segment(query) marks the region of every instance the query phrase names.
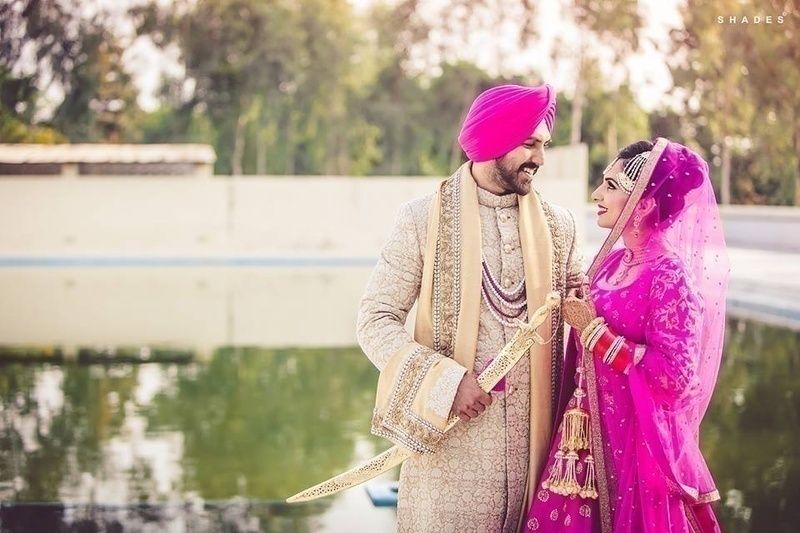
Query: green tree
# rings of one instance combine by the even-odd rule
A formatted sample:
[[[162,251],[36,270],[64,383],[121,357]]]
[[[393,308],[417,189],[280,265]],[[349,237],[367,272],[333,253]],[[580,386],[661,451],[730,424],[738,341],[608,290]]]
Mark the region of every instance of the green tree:
[[[76,22],[74,14],[67,10],[56,0],[9,0],[0,5],[0,142],[59,142],[65,139],[47,126],[34,125],[34,116],[39,104],[40,87],[50,80],[57,83],[66,79],[69,62],[77,55],[79,47],[79,36],[74,28]]]
[[[608,91],[598,84],[591,84],[584,96],[586,107],[582,115],[581,133],[580,137],[589,147],[589,189],[590,193],[602,181],[602,171],[616,155],[619,149],[633,142],[651,137],[648,116],[637,103],[635,96],[628,85],[622,85],[619,89]],[[584,68],[588,80],[600,76],[599,65],[593,60]]]
[[[65,98],[56,109],[52,123],[57,130],[62,132],[73,142],[117,142],[137,140],[138,135],[134,128],[136,114],[140,112],[136,99],[138,94],[129,75],[122,67],[122,55],[124,50],[113,33],[107,30],[104,25],[95,21],[84,32],[80,46],[80,51],[63,83]]]
[[[135,138],[131,126],[132,118],[138,111],[136,92],[121,65],[122,49],[100,9],[92,16],[84,15],[81,4],[56,0],[11,0],[0,5],[0,34],[2,41],[0,48],[0,98],[3,104],[0,110],[0,140],[8,142],[55,142],[67,139],[74,142],[89,141],[95,142],[127,140]],[[37,115],[47,114],[48,109],[42,103],[41,95],[53,86],[64,93],[64,100],[56,105],[52,124],[39,124]]]
[[[796,9],[782,2],[769,2],[773,12],[767,12],[763,4],[750,0],[715,0],[704,2],[690,0],[683,9],[683,27],[673,31],[675,47],[670,64],[676,89],[685,95],[685,108],[677,110],[683,116],[682,139],[710,159],[713,177],[719,188],[721,203],[747,203],[790,204],[796,201],[800,171],[798,151],[800,99],[795,88],[800,79],[794,66],[800,57],[800,46],[797,42],[800,19]],[[754,23],[755,14],[763,18],[770,15],[772,23]],[[734,24],[727,21],[734,16],[738,22]],[[749,23],[743,23],[743,17],[748,17]]]
[[[568,54],[577,57],[577,69],[571,107],[570,143],[590,142],[583,138],[584,124],[583,115],[585,107],[590,104],[588,93],[596,90],[595,87],[599,82],[603,90],[615,90],[616,87],[605,86],[601,81],[605,79],[596,71],[598,44],[612,49],[614,67],[623,71],[622,79],[627,80],[628,76],[622,59],[629,53],[637,50],[639,45],[638,32],[642,25],[642,18],[639,12],[639,2],[635,0],[626,0],[619,2],[612,2],[608,0],[572,0],[569,4],[568,15],[581,31],[581,39],[576,43],[569,43],[562,39],[558,42],[553,58],[556,62]],[[606,142],[607,153],[605,158],[611,158],[620,147],[616,143],[617,137],[614,131],[617,127],[616,115],[612,114],[609,121],[605,126],[610,132]]]
[[[356,44],[352,8],[346,0],[307,0],[303,2],[240,0],[183,0],[164,7],[155,2],[132,10],[140,34],[149,35],[158,46],[178,45],[188,80],[195,84],[192,93],[183,103],[190,117],[195,109],[209,116],[216,132],[217,170],[223,173],[241,174],[245,172],[306,173],[339,173],[349,171],[353,143],[369,143],[372,132],[362,123],[348,120],[350,93],[353,89],[353,54]],[[365,167],[364,160],[357,159],[359,168]]]

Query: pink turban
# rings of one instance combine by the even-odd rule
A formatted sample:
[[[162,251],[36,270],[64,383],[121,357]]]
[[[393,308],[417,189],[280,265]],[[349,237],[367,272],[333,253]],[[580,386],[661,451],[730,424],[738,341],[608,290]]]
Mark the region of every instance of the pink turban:
[[[538,87],[528,87],[513,85],[504,85],[489,89],[480,94],[472,104],[459,134],[458,141],[470,160],[477,162],[487,161],[503,156],[526,141],[543,120],[546,124],[548,130],[552,131],[555,116],[556,94],[552,86],[545,84]]]

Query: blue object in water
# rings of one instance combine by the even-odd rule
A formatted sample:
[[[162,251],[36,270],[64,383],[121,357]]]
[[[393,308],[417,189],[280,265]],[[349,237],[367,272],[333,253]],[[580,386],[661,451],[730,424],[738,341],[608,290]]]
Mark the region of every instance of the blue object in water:
[[[374,506],[377,507],[397,507],[398,491],[398,482],[393,482],[372,484],[366,487],[366,491]]]

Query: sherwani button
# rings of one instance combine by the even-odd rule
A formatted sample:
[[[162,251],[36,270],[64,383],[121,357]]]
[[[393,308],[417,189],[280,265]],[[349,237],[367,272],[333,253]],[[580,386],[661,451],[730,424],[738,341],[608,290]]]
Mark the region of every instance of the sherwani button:
[[[505,244],[503,247],[504,252],[507,253],[511,253],[511,252],[513,249],[511,245],[512,244]]]

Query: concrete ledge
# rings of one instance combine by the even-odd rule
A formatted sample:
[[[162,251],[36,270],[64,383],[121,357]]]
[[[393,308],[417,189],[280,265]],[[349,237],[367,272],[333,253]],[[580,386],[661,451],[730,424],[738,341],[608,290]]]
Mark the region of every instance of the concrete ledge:
[[[720,213],[724,226],[726,241],[729,247],[763,250],[800,252],[800,207],[770,206],[720,206]],[[596,222],[597,207],[593,204],[587,204],[585,211],[586,232],[589,242],[602,241],[607,231],[597,227]]]

